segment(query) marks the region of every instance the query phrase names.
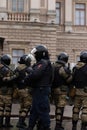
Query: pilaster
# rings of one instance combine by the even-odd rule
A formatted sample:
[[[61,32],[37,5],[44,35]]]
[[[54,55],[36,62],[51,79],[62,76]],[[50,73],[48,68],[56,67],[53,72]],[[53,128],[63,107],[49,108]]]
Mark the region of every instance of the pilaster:
[[[55,22],[56,13],[55,8],[56,10],[56,0],[48,0],[48,13],[47,11],[48,18],[48,22],[52,20],[53,21],[54,20]]]
[[[71,32],[72,30],[72,0],[65,0],[65,31],[67,32]]]

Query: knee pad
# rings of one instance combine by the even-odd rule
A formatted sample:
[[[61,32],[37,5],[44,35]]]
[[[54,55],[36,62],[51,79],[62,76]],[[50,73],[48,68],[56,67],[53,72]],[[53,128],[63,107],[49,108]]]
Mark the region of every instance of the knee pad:
[[[83,107],[82,112],[81,118],[82,122],[87,122],[87,107]]]
[[[72,117],[73,115],[73,120],[76,121],[80,118],[79,117],[80,108],[76,107],[74,107],[73,109],[73,113]]]

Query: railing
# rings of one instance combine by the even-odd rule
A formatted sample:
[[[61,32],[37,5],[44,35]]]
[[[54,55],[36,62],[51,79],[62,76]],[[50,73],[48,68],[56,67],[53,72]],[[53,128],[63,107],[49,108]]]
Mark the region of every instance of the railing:
[[[10,21],[20,21],[25,22],[29,21],[29,14],[25,13],[8,13],[8,15],[7,20]]]

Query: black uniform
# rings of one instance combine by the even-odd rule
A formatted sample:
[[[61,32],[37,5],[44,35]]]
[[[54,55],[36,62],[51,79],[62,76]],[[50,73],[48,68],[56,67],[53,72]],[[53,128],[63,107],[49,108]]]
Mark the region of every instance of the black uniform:
[[[50,129],[50,115],[49,117],[50,108],[49,97],[51,85],[52,75],[52,68],[51,63],[48,57],[48,52],[44,46],[38,46],[36,47],[37,51],[36,53],[35,51],[35,56],[37,63],[33,66],[33,70],[31,74],[25,78],[25,83],[26,83],[32,86],[33,90],[32,95],[33,102],[32,100],[32,105],[29,121],[29,130],[33,130],[34,127],[36,123],[36,121],[40,120],[41,125],[40,130],[46,130]],[[43,54],[44,51],[44,56]]]
[[[42,60],[40,61],[35,65],[34,65],[32,74],[30,74],[27,78],[26,76],[25,83],[26,81],[29,85],[30,83],[33,88],[33,92],[32,95],[33,93],[32,97],[33,95],[33,100],[31,112],[29,124],[29,126],[33,128],[35,125],[37,119],[39,118],[42,124],[45,128],[50,126],[50,120],[49,113],[50,111],[49,96],[51,84],[51,77],[52,75],[51,68],[52,70],[50,61]]]

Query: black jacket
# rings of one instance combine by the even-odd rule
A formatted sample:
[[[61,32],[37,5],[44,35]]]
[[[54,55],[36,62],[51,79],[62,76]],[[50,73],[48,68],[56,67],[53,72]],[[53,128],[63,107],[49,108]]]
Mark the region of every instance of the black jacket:
[[[76,86],[78,88],[82,88],[86,86],[87,86],[87,64],[82,62],[78,62],[77,64],[73,69],[73,79],[72,84]]]
[[[33,87],[51,87],[52,83],[52,69],[51,62],[49,60],[41,59],[40,61],[33,65],[35,66],[31,67],[33,68],[33,71],[26,77],[24,81],[25,81],[25,84],[27,84]]]

